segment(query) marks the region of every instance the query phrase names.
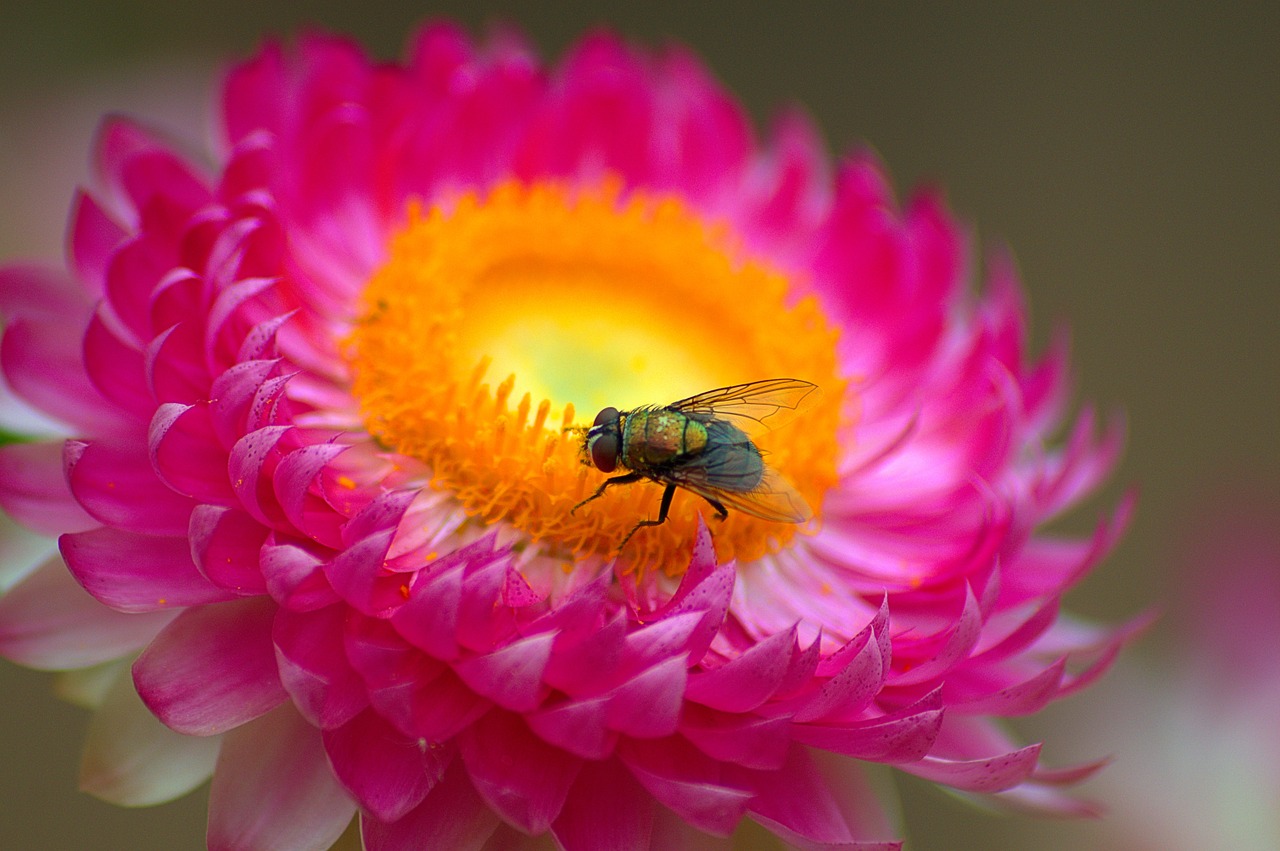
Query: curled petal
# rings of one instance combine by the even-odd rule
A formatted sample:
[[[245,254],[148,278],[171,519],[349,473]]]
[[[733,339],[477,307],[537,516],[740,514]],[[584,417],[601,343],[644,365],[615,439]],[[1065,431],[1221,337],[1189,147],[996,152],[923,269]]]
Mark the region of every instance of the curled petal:
[[[104,604],[122,612],[143,612],[231,600],[239,596],[236,592],[214,585],[198,571],[192,559],[189,542],[185,538],[145,535],[104,527],[85,532],[65,535],[58,542],[69,570],[86,590]]]
[[[133,665],[134,681],[145,704],[170,728],[190,735],[205,736],[226,732],[264,714],[287,699],[277,672],[271,637],[274,604],[259,598],[189,609],[167,626]]]
[[[364,846],[369,851],[416,851],[423,848],[446,848],[461,851],[480,851],[501,821],[475,790],[460,760],[455,759],[421,804],[403,817],[389,824],[364,815],[361,823]]]
[[[103,606],[86,592],[66,569],[61,558],[53,557],[0,597],[0,656],[36,669],[63,670],[87,667],[137,652],[168,624],[177,613],[173,610],[160,610],[128,615]]]
[[[319,732],[305,722],[288,706],[281,706],[270,713],[227,734],[220,751],[210,791],[207,843],[211,851],[266,848],[283,849],[327,848],[343,833],[357,809],[335,778],[326,759]]]
[[[180,797],[207,780],[213,772],[221,743],[219,737],[194,737],[177,733],[162,724],[139,699],[127,670],[117,676],[98,709],[90,726],[80,766],[81,789],[111,803],[123,806],[150,806]]]

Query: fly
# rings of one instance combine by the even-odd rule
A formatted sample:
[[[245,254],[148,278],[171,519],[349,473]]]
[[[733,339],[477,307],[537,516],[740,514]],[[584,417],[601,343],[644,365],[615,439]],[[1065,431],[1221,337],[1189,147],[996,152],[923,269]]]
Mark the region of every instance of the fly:
[[[606,479],[592,495],[575,505],[571,512],[604,495],[607,487],[649,480],[665,486],[657,519],[640,520],[619,545],[620,552],[638,529],[665,523],[675,490],[681,487],[707,500],[722,521],[730,508],[771,522],[800,523],[812,518],[812,510],[795,488],[765,462],[762,453],[746,432],[757,427],[775,427],[803,406],[817,388],[813,383],[782,377],[715,389],[663,406],[647,406],[624,412],[609,406],[600,411],[582,439],[582,462],[608,474],[620,468],[628,472]]]

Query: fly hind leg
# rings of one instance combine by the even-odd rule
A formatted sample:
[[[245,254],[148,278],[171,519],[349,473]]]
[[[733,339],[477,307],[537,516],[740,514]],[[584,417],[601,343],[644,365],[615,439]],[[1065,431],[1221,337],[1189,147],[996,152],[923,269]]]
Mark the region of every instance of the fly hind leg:
[[[716,510],[716,520],[723,521],[728,517],[728,512],[725,506],[716,500],[704,495],[703,498]]]
[[[618,551],[620,554],[633,535],[642,527],[662,525],[667,520],[671,502],[676,489],[676,484],[668,484],[665,489],[661,500],[658,519],[654,520],[641,520],[631,529],[618,547]]]

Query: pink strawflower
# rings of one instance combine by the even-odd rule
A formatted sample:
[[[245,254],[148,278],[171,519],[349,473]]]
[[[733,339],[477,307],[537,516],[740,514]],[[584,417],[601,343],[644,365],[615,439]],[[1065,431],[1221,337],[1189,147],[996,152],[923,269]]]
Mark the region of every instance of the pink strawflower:
[[[1032,363],[1025,352],[1025,315],[1012,265],[998,257],[976,297],[964,235],[933,191],[898,208],[879,163],[858,152],[832,170],[810,125],[788,113],[761,143],[739,107],[684,50],[642,55],[608,34],[591,35],[548,71],[510,31],[478,44],[447,24],[421,30],[404,65],[377,65],[342,39],[307,35],[293,51],[272,45],[228,74],[222,96],[224,145],[211,169],[133,122],[109,119],[97,143],[98,188],[74,202],[67,272],[14,265],[0,273],[4,376],[18,397],[63,425],[59,437],[0,449],[0,506],[29,529],[58,539],[59,554],[31,564],[0,603],[0,653],[35,668],[93,670],[113,681],[84,691],[96,706],[84,781],[97,795],[125,804],[158,803],[211,778],[208,839],[211,848],[322,848],[358,814],[367,848],[519,847],[548,832],[562,848],[711,848],[747,817],[798,847],[894,848],[894,828],[857,766],[881,762],[956,789],[1059,812],[1089,809],[1056,791],[1096,766],[1049,770],[1002,731],[998,718],[1029,713],[1097,678],[1133,628],[1091,628],[1059,616],[1060,598],[1109,550],[1125,521],[1127,503],[1087,541],[1040,536],[1035,529],[1090,491],[1115,463],[1120,430],[1098,437],[1089,411],[1053,449],[1067,387],[1065,345]],[[785,376],[818,384],[817,400],[790,425],[758,436],[769,462],[816,511],[808,524],[775,523],[737,510],[703,524],[706,502],[680,490],[666,525],[640,530],[619,557],[617,545],[637,520],[655,516],[661,487],[632,483],[574,511],[605,475],[580,463],[581,429],[601,407],[663,404],[716,387]]]

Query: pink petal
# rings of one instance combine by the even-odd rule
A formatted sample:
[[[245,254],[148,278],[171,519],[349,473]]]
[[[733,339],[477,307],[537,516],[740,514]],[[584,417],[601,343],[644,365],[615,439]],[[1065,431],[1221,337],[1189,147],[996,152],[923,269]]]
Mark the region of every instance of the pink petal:
[[[846,717],[856,717],[881,690],[889,664],[870,626],[835,653],[848,661],[812,695],[804,697],[794,717],[797,722],[810,722],[836,719]],[[862,646],[851,657],[848,651],[860,645]]]
[[[853,838],[890,834],[895,831],[888,823],[876,791],[867,781],[857,761],[841,759],[834,770],[827,766],[831,759],[819,764],[805,748],[793,747],[784,769],[777,771],[750,774],[758,796],[752,801],[751,818],[790,845],[806,850],[847,849],[851,851],[897,851],[903,847],[901,842]]]
[[[925,756],[932,748],[940,732],[943,716],[941,689],[905,709],[866,723],[835,726],[807,725],[796,725],[793,734],[796,741],[825,750],[871,761],[891,763],[912,762]]]
[[[210,851],[245,851],[268,848],[283,851],[328,848],[344,832],[357,809],[332,774],[318,733],[286,705],[226,735],[210,788],[207,842]]]
[[[217,439],[209,403],[203,402],[191,405],[168,402],[159,405],[150,421],[147,437],[150,464],[160,478],[173,490],[204,502],[220,505],[235,505],[235,495],[228,477],[228,463],[227,452]]]
[[[593,851],[597,849],[646,849],[651,847],[650,838],[653,827],[653,800],[617,759],[604,762],[585,762],[552,829],[556,839],[566,851]]]
[[[268,592],[280,605],[294,611],[311,611],[339,602],[339,598],[330,585],[322,572],[323,564],[317,556],[299,546],[285,544],[273,545],[269,536],[267,543],[262,546],[259,564]]]
[[[687,677],[687,663],[683,657],[673,657],[639,674],[632,676],[610,693],[606,709],[606,719],[609,727],[626,735],[638,738],[657,738],[667,736],[676,731],[685,697]]]
[[[106,527],[85,532],[63,535],[59,541],[62,554],[71,572],[85,589],[106,605],[124,612],[143,612],[231,600],[239,596],[235,592],[215,586],[198,571],[192,559],[189,542],[185,538],[144,535]]]
[[[54,557],[0,597],[0,655],[20,664],[39,669],[66,670],[90,666],[132,654],[152,640],[175,616],[175,611],[158,611],[139,614],[124,614],[107,608],[84,591],[66,569],[60,558]]]
[[[232,602],[189,609],[167,626],[133,665],[134,679],[138,692],[150,709],[170,728],[191,735],[209,735],[225,732],[263,715],[287,699],[277,671],[271,633],[276,606],[266,598],[251,598]]]
[[[540,710],[526,716],[525,720],[533,731],[548,743],[588,760],[598,760],[607,757],[611,752],[617,740],[617,734],[606,727],[607,698],[596,698],[587,700],[571,701]]]
[[[0,447],[0,507],[29,529],[45,535],[56,536],[63,533],[84,531],[99,525],[73,498],[63,475],[63,440],[43,443],[13,444]]]
[[[143,351],[131,341],[122,339],[104,317],[104,310],[99,308],[90,320],[83,341],[83,359],[88,378],[97,391],[121,410],[122,414],[143,423],[156,404],[146,380]]]
[[[308,722],[326,731],[347,724],[367,707],[369,702],[364,683],[347,658],[344,646],[344,627],[348,613],[344,606],[333,605],[317,611],[304,613],[282,610],[276,614],[273,632],[281,680],[298,710]]]
[[[788,754],[792,739],[791,730],[792,722],[787,717],[765,718],[749,715],[731,715],[689,705],[681,719],[679,732],[704,753],[715,759],[748,767],[769,770],[781,768]]]
[[[505,821],[530,834],[545,832],[559,814],[569,790],[582,764],[581,760],[545,743],[533,734],[519,716],[494,710],[472,725],[460,738],[460,753],[476,789],[486,801]]]
[[[717,836],[729,836],[745,813],[752,797],[751,792],[723,780],[719,764],[676,738],[639,743],[625,742],[619,748],[620,755],[633,775],[657,800],[673,810],[699,829]]]
[[[443,776],[448,765],[447,748],[426,746],[402,736],[373,711],[365,711],[342,726],[323,732],[324,745],[336,776],[366,811],[380,821],[393,822],[403,817],[420,803]]]
[[[459,566],[433,575],[415,586],[409,599],[392,614],[390,622],[407,641],[438,659],[449,660],[456,658],[459,652],[456,635],[458,613],[462,591],[463,568]]]
[[[65,321],[69,316],[86,315],[92,303],[78,282],[65,271],[32,264],[14,264],[0,267],[0,313],[7,321],[19,317]]]
[[[968,791],[981,792],[996,792],[1011,788],[1026,779],[1035,768],[1041,747],[1037,744],[1000,756],[982,759],[962,760],[950,760],[937,757],[926,757],[920,761],[900,766],[903,770],[932,781]]]
[[[516,711],[528,711],[537,706],[545,690],[542,684],[542,675],[551,652],[555,636],[548,632],[516,641],[495,652],[463,661],[455,666],[456,673],[474,690],[501,706]]]
[[[79,191],[74,201],[69,230],[69,252],[71,265],[91,297],[98,297],[105,290],[106,270],[113,252],[122,244],[127,235],[124,229],[111,218],[94,198],[83,191]]]
[[[366,851],[419,851],[436,848],[454,851],[480,851],[500,823],[498,816],[485,804],[472,785],[460,760],[455,759],[440,782],[435,785],[422,803],[407,815],[391,824],[366,816],[362,817],[362,837]]]
[[[150,806],[166,802],[186,794],[207,780],[213,773],[221,742],[218,737],[196,737],[179,734],[164,726],[139,699],[127,670],[122,670],[95,714],[89,729],[80,768],[80,789],[111,803],[121,806]]]
[[[275,360],[261,360],[255,359],[238,363],[215,378],[210,390],[211,396],[209,407],[213,428],[223,446],[230,447],[243,436],[247,427],[248,413],[259,390],[269,378],[279,377],[279,362]]]
[[[228,463],[229,480],[233,483],[233,488],[243,507],[262,524],[271,528],[289,528],[283,514],[275,500],[269,477],[263,473],[275,460],[276,446],[293,427],[280,425],[260,428],[247,434],[238,440],[231,450]]]
[[[330,462],[348,448],[344,445],[324,443],[306,446],[286,454],[274,472],[273,483],[277,498],[286,516],[295,527],[306,532],[311,539],[328,546],[341,547],[341,529],[348,519],[336,512],[315,492],[314,481]]]
[[[712,671],[691,675],[687,693],[689,699],[713,708],[731,712],[746,712],[757,708],[777,691],[788,671],[796,643],[796,629],[778,633],[752,646],[739,657]]]
[[[209,505],[198,505],[192,513],[189,528],[190,548],[199,571],[215,585],[244,595],[266,593],[267,587],[258,562],[268,532],[245,512]]]
[[[118,434],[124,431],[117,411],[93,386],[84,369],[80,334],[67,332],[69,322],[79,325],[79,317],[54,320],[14,319],[7,322],[0,345],[0,356],[6,380],[16,395],[36,408],[81,429],[97,434]]]
[[[149,535],[181,535],[186,533],[194,502],[171,489],[157,478],[152,469],[144,446],[136,442],[103,441],[90,443],[67,455],[67,480],[76,498],[89,513],[102,523],[126,531]]]

